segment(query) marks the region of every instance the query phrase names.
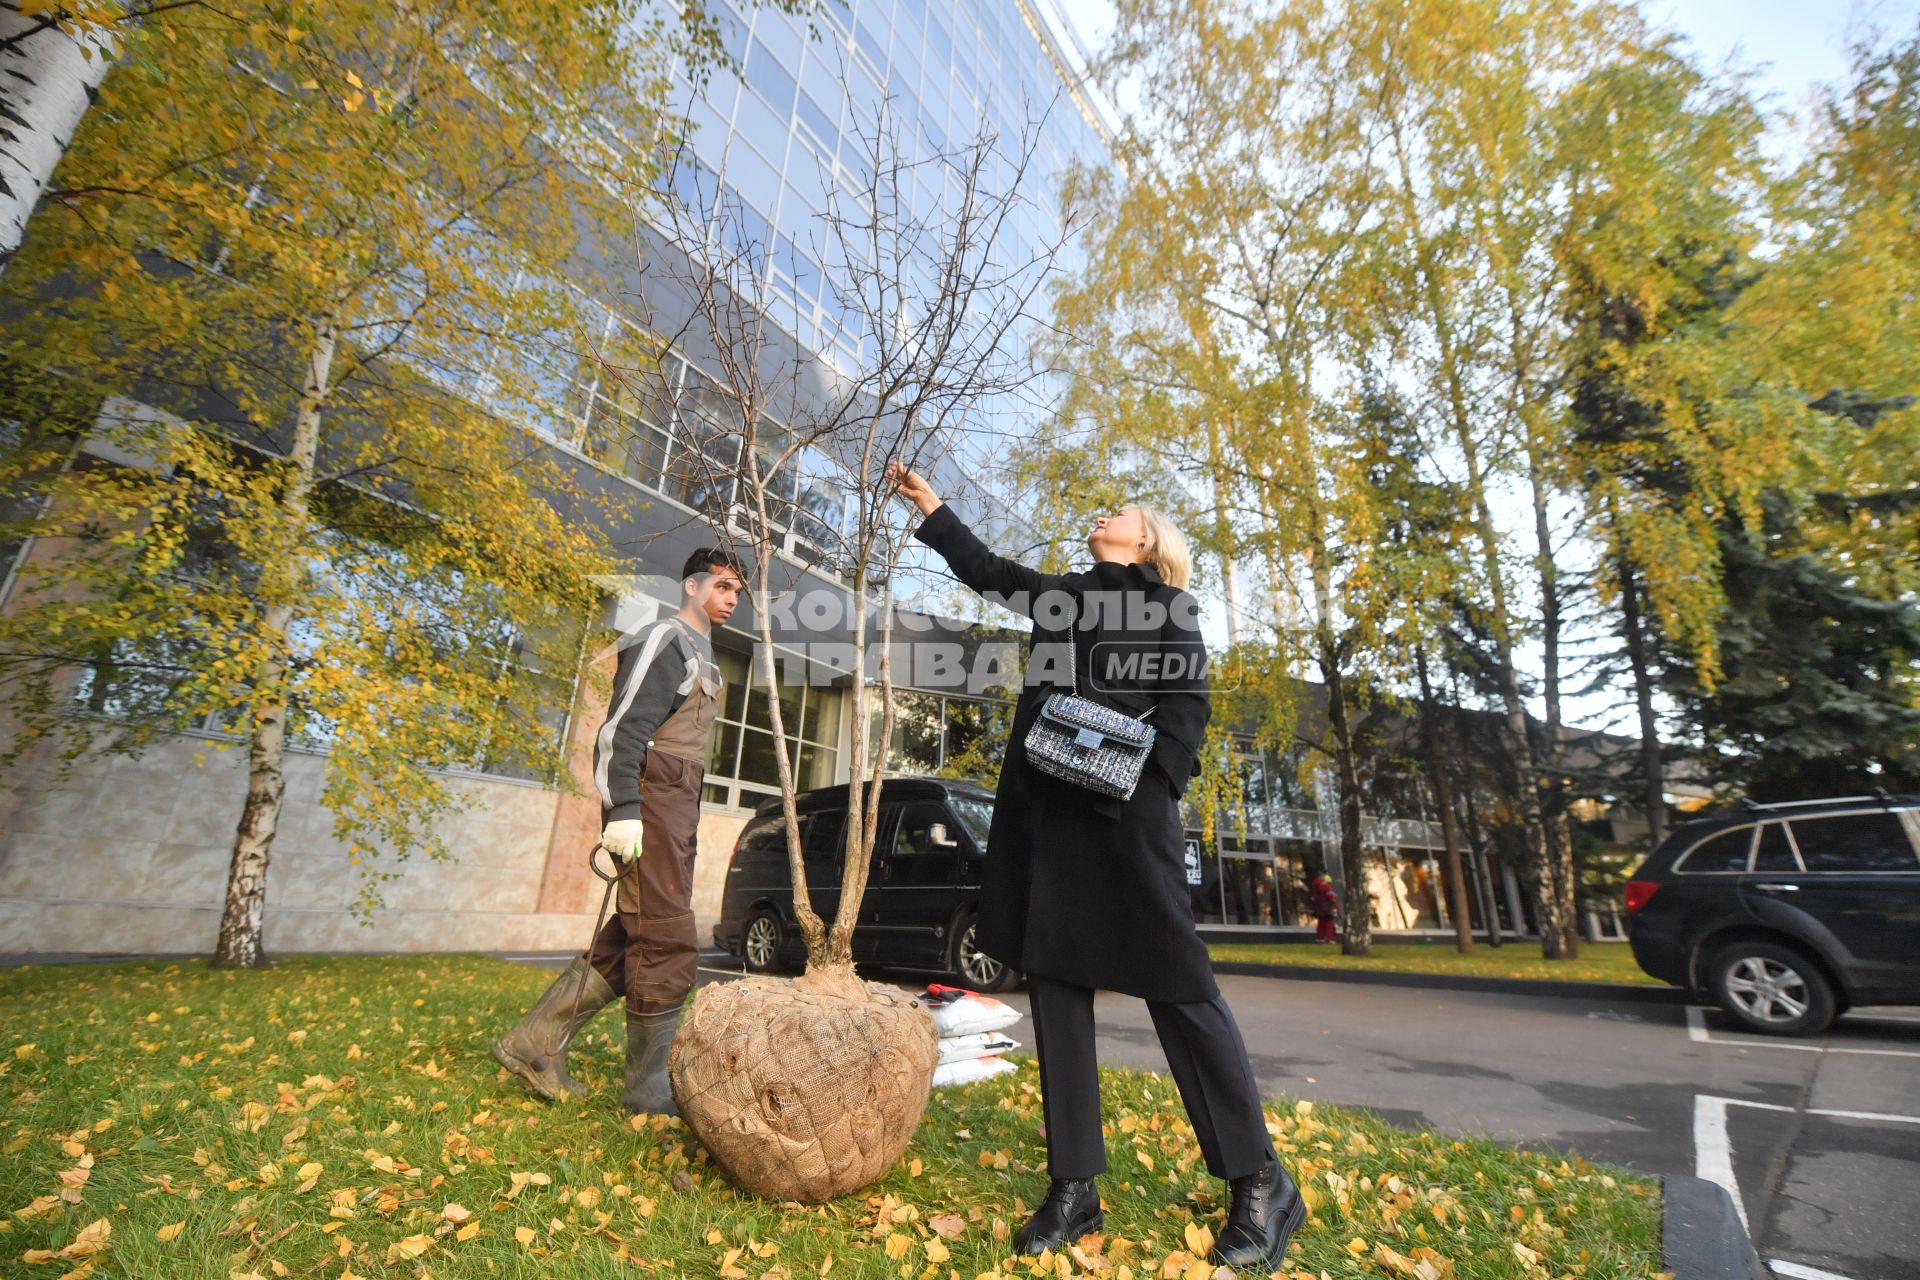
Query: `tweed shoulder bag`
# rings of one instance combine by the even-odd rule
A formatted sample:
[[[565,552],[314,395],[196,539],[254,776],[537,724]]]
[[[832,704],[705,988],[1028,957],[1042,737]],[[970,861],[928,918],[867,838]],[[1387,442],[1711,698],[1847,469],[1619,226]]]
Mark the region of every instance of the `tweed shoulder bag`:
[[[1078,695],[1074,640],[1069,632],[1071,691],[1049,693],[1023,744],[1030,763],[1040,771],[1108,797],[1126,800],[1134,793],[1154,740],[1156,729],[1144,721],[1153,708],[1136,718]]]

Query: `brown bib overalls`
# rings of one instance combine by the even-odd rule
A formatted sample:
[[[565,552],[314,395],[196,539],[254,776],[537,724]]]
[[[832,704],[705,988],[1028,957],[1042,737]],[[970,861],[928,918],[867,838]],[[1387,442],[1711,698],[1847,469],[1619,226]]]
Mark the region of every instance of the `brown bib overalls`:
[[[681,705],[654,733],[645,757],[641,786],[642,854],[622,869],[616,895],[617,910],[597,935],[589,961],[634,1013],[661,1013],[679,1008],[695,983],[699,948],[691,902],[704,768],[723,685],[717,665],[703,660],[703,670]]]

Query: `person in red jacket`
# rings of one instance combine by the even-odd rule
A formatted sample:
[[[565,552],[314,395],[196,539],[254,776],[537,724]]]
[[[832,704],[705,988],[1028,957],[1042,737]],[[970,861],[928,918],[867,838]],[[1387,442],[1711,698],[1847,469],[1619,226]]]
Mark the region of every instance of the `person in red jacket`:
[[[1315,943],[1332,943],[1336,941],[1336,923],[1339,907],[1337,894],[1328,875],[1323,871],[1315,875],[1310,885],[1311,910],[1317,921]]]

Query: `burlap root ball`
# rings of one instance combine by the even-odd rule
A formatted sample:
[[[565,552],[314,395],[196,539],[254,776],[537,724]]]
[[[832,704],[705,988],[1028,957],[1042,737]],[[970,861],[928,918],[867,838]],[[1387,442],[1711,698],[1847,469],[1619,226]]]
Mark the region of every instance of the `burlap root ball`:
[[[898,1161],[925,1110],[937,1056],[935,1027],[921,1003],[877,984],[863,984],[849,970],[815,972],[791,981],[756,977],[701,989],[673,1041],[668,1067],[675,1101],[683,1118],[723,1172],[742,1190],[769,1200],[815,1202],[843,1196],[871,1185]]]

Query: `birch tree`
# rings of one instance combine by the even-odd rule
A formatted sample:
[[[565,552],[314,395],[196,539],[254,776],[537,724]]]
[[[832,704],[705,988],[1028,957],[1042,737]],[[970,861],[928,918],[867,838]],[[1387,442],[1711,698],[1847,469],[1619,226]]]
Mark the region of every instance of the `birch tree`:
[[[652,178],[671,58],[703,47],[682,25],[622,0],[527,7],[470,0],[333,4],[292,15],[276,4],[160,7],[123,32],[127,54],[69,150],[5,284],[15,316],[4,359],[14,385],[54,387],[71,431],[126,466],[73,465],[34,532],[62,551],[9,612],[2,634],[8,690],[28,728],[17,747],[60,738],[67,761],[91,746],[136,751],[167,731],[211,725],[236,735],[247,754],[245,801],[237,817],[216,964],[261,964],[265,877],[281,811],[290,736],[330,747],[324,796],[339,836],[373,879],[410,848],[445,854],[432,823],[457,802],[437,770],[505,753],[545,775],[557,749],[538,703],[569,696],[596,575],[610,567],[590,529],[591,502],[528,431],[560,434],[571,366],[606,318],[585,300],[612,293],[575,247],[622,234],[620,211]],[[73,697],[112,716],[109,729],[70,714]],[[44,475],[45,457],[22,456],[13,475]]]
[[[124,17],[117,3],[52,4],[30,0],[5,0],[0,3],[0,271],[19,248],[28,221],[105,74],[115,50],[115,29]]]

